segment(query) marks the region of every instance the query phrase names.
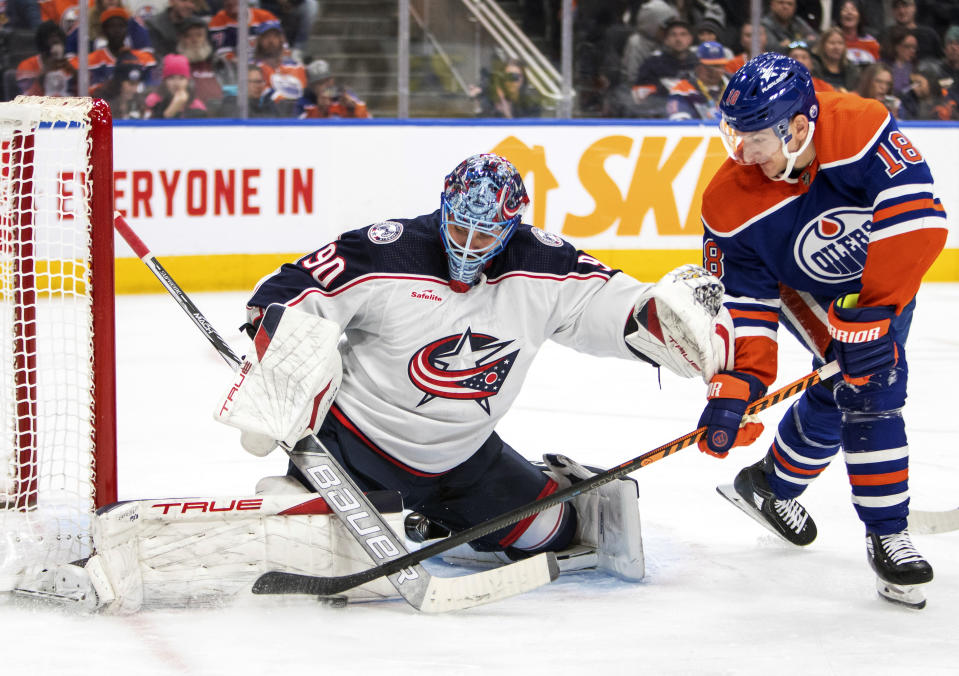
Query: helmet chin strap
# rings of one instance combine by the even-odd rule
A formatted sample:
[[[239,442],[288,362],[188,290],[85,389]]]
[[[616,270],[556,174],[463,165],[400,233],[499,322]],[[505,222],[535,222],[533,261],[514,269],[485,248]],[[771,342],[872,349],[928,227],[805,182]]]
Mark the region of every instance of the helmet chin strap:
[[[782,173],[772,178],[772,180],[783,181],[790,183],[798,183],[798,177],[794,178],[791,176],[796,162],[800,155],[807,149],[813,138],[815,127],[815,122],[809,120],[809,128],[805,140],[797,151],[792,153],[788,151],[786,140],[782,142],[783,153],[787,160],[787,164]]]

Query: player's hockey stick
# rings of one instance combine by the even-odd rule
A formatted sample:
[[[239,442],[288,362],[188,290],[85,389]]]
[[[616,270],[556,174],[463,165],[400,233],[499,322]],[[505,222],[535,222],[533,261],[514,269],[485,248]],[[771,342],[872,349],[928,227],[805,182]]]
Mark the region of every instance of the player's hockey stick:
[[[558,576],[559,570],[554,553],[548,552],[529,559],[479,573],[449,578],[434,578],[417,562],[405,564],[385,574],[403,598],[420,611],[431,613],[468,608],[525,592],[551,582]],[[390,562],[410,556],[404,546],[369,500],[314,434],[301,439],[294,448],[282,445],[292,461],[331,508],[344,526],[374,561]],[[172,278],[119,213],[115,213],[114,226],[134,252],[151,270],[227,363],[235,369],[242,368],[243,362]]]
[[[529,517],[554,505],[570,500],[579,495],[612,481],[694,444],[705,436],[707,427],[702,427],[679,438],[620,465],[556,492],[551,495],[522,506],[443,539],[407,555],[358,573],[335,577],[310,576],[275,571],[262,574],[253,587],[254,593],[268,594],[303,593],[325,596],[335,595],[385,575],[392,574],[406,566],[414,565],[459,545],[471,541]],[[831,362],[809,374],[753,402],[747,409],[747,413],[755,414],[840,372],[837,362]]]
[[[908,527],[910,532],[914,534],[935,534],[959,530],[959,508],[950,510],[938,511],[910,510],[908,518]]]

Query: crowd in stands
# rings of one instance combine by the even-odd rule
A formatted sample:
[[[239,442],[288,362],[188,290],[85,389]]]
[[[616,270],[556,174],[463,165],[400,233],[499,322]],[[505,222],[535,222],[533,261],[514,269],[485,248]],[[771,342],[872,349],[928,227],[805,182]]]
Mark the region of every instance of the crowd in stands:
[[[164,0],[129,11],[120,0],[89,0],[89,92],[79,92],[108,99],[117,119],[159,119],[236,116],[241,108],[237,99],[239,79],[245,78],[249,116],[290,118],[371,117],[366,104],[337,80],[323,54],[307,56],[310,27],[318,19],[318,0],[259,0],[249,3],[249,64],[237,63],[238,0]],[[707,120],[717,118],[717,103],[729,78],[747,60],[753,37],[748,0],[593,0],[575,3],[574,59],[577,116]],[[851,92],[880,100],[896,118],[910,120],[959,120],[959,0],[766,0],[757,38],[761,51],[776,50],[802,61],[811,71],[817,89]],[[0,33],[9,29],[31,32],[36,53],[6,67],[2,98],[18,94],[77,95],[78,7],[75,0],[0,0]],[[529,83],[529,74],[522,61],[504,58],[491,64],[468,93],[477,117],[519,118],[548,115],[551,108]],[[531,0],[520,5],[538,8],[549,55],[558,57],[558,1]]]
[[[574,26],[576,81],[583,113],[603,116],[682,119],[716,118],[718,98],[732,74],[745,62],[751,46],[753,28],[748,15],[750,3],[743,0],[597,0],[580,4]],[[820,0],[766,0],[759,28],[760,51],[778,51],[803,62],[812,73],[817,90],[851,92],[881,101],[896,118],[910,120],[959,120],[959,0],[897,0],[832,0],[828,17]]]
[[[303,57],[303,49],[318,8],[317,0],[280,0],[249,8],[250,63],[244,68],[237,63],[238,0],[167,0],[165,6],[145,5],[132,15],[119,0],[89,0],[89,91],[78,92],[78,8],[74,0],[0,0],[0,28],[32,31],[36,53],[4,71],[3,93],[6,100],[18,94],[56,96],[90,95],[108,100],[115,119],[171,119],[238,116],[240,108],[237,99],[239,76],[246,79],[249,116],[276,118],[371,117],[365,103],[339,84],[324,59]],[[279,15],[264,7],[273,7]]]

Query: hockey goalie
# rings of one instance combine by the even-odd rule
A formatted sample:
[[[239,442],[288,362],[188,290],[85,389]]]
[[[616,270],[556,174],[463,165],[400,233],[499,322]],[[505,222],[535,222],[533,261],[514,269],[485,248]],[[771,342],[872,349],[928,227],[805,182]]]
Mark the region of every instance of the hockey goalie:
[[[591,476],[593,471],[561,455],[548,454],[543,465],[528,460],[498,435],[494,428],[516,398],[537,351],[547,339],[591,355],[639,361],[708,383],[717,372],[731,369],[732,323],[722,305],[723,285],[699,266],[681,266],[655,284],[643,283],[605,265],[557,236],[520,222],[528,198],[518,171],[506,158],[485,154],[468,157],[446,177],[439,210],[417,218],[381,222],[348,233],[260,281],[248,304],[249,355],[215,410],[216,420],[241,429],[241,446],[258,456],[314,438],[364,493],[392,492],[393,508],[382,507],[391,530],[428,538],[470,528]],[[97,516],[95,557],[47,572],[36,593],[71,594],[92,605],[125,612],[156,604],[191,603],[237,593],[268,569],[330,576],[370,568],[374,562],[336,518],[316,512],[316,478],[292,462],[286,476],[261,479],[256,498],[126,503]],[[593,567],[626,580],[642,580],[644,569],[637,482],[621,478],[476,539],[449,554],[460,562],[508,562],[556,552],[569,569]],[[350,598],[383,598],[395,592],[380,580],[349,591]],[[403,520],[396,494],[413,514]]]

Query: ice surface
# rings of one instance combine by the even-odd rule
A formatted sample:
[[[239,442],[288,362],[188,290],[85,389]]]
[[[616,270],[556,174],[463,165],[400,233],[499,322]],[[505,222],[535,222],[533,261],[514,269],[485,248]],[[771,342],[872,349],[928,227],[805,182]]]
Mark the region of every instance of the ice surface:
[[[227,609],[148,611],[131,617],[72,616],[58,610],[0,606],[0,670],[6,674],[283,674],[636,674],[957,674],[959,663],[959,532],[913,538],[935,568],[936,578],[926,589],[928,608],[913,612],[878,600],[841,460],[828,469],[802,498],[819,525],[819,538],[807,549],[790,548],[725,502],[713,488],[762,455],[786,403],[762,414],[768,430],[761,441],[721,462],[689,448],[638,472],[648,572],[645,582],[633,585],[595,573],[564,576],[548,587],[496,604],[444,616],[422,616],[401,601],[333,609],[304,598],[245,598]],[[236,431],[212,421],[212,406],[231,378],[227,368],[168,295],[118,298],[119,464],[121,499],[249,494],[259,476],[285,471],[280,453],[259,460],[240,450]],[[643,365],[589,357],[549,344],[531,371],[524,392],[499,429],[503,437],[532,459],[553,450],[593,465],[618,464],[694,429],[702,405],[704,385],[663,374],[661,390],[654,370]],[[911,395],[906,412],[912,450],[911,492],[916,509],[938,510],[959,507],[959,421],[956,414],[956,384],[959,380],[959,338],[956,333],[959,284],[923,286],[910,341]],[[241,353],[246,347],[236,328],[243,320],[244,294],[195,294],[194,301]],[[785,334],[780,368],[782,384],[810,371],[808,356]]]

